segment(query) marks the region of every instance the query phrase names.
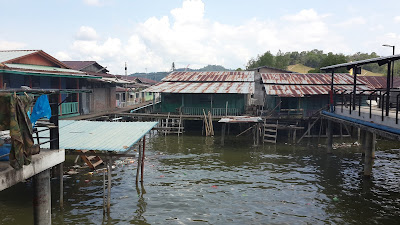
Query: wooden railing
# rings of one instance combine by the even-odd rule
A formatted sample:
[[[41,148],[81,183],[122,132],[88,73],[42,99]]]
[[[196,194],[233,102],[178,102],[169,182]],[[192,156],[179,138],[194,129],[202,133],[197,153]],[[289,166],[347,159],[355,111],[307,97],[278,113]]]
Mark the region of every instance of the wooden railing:
[[[197,107],[183,107],[182,109],[182,113],[188,115],[203,115],[203,110],[204,110],[206,114],[210,111],[211,112],[213,116],[226,116],[224,115],[233,116],[237,116],[241,114],[243,112],[239,109],[233,108],[215,108],[209,109],[211,108]]]
[[[59,111],[60,115],[64,116],[67,115],[74,114],[78,114],[79,112],[78,106],[78,102],[63,102],[59,107]]]

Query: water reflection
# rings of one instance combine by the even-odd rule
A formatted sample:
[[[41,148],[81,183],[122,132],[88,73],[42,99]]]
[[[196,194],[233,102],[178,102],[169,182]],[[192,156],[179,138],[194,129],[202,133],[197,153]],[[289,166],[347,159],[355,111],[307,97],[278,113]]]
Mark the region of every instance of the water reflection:
[[[140,222],[140,224],[150,224],[148,223],[147,223],[146,219],[143,214],[146,212],[147,202],[145,201],[144,194],[146,194],[146,191],[144,187],[143,182],[140,182],[140,185],[136,185],[136,190],[138,197],[137,210],[136,208],[135,214],[133,218],[134,219],[129,222],[132,224],[136,224]]]
[[[186,134],[180,137],[174,136],[155,136],[146,144],[145,183],[135,187],[136,164],[120,165],[113,169],[111,209],[110,217],[102,221],[102,174],[90,176],[85,174],[79,174],[65,179],[65,209],[63,213],[53,208],[53,224],[189,224],[201,222],[211,224],[367,224],[375,223],[385,224],[396,224],[400,214],[400,155],[398,150],[388,150],[388,142],[378,146],[372,179],[363,179],[362,173],[363,167],[362,156],[357,148],[336,149],[333,154],[326,154],[325,148],[319,148],[311,141],[309,146],[297,146],[286,144],[252,146],[253,141],[245,137],[236,138],[228,136],[223,147],[219,145],[220,139],[216,137],[199,137]],[[4,215],[0,211],[0,218],[19,221],[11,209],[6,211],[12,215]],[[0,200],[8,198],[0,195]]]

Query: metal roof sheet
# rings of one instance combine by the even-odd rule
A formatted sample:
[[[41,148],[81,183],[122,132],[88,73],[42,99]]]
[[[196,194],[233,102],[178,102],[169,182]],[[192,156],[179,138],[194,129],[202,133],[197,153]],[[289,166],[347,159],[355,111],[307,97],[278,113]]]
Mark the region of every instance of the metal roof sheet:
[[[5,65],[9,68],[17,69],[32,70],[44,71],[57,72],[65,73],[78,74],[84,74],[86,73],[81,71],[75,70],[62,68],[56,67],[44,66],[40,65],[22,64],[3,64]]]
[[[231,71],[209,72],[176,72],[176,71],[171,73],[167,76],[162,79],[162,81],[170,81],[191,82],[254,82],[254,71]]]
[[[331,89],[331,85],[274,85],[264,84],[265,91],[267,95],[271,95],[283,97],[303,97],[307,95],[327,95]],[[339,89],[352,91],[353,90],[353,86],[347,85],[334,85],[334,89]],[[359,85],[361,86],[357,86],[357,90],[360,91],[365,90],[369,90],[369,87],[368,87],[364,85]]]
[[[38,50],[8,50],[6,51],[0,51],[0,63],[4,62],[17,58],[30,54],[40,51]]]
[[[310,74],[290,73],[262,73],[261,75],[264,84],[289,84],[293,85],[298,84],[321,85],[326,85],[331,83],[331,74],[309,73]],[[335,74],[334,79],[334,84],[338,84],[342,85],[347,84],[353,84],[354,79],[352,75],[348,74]],[[367,84],[363,81],[357,79],[357,84]]]
[[[43,66],[39,65],[17,64],[4,64],[5,68],[1,69],[2,72],[15,73],[19,74],[18,73],[22,74],[26,73],[28,75],[49,76],[55,76],[81,78],[88,78],[99,79],[102,77],[88,75],[84,72],[68,69],[55,67]]]
[[[385,76],[358,76],[358,80],[359,79],[363,81],[372,89],[381,89],[386,88],[387,81],[387,77]],[[400,88],[400,78],[398,77],[392,77],[394,78],[393,83],[393,88]]]
[[[250,93],[250,94],[254,93],[254,82],[210,82],[206,83],[188,82],[161,82],[144,90],[144,92],[170,93],[233,93],[246,94]]]
[[[64,149],[81,150],[92,150],[113,151],[122,152],[126,151],[136,143],[147,133],[154,127],[156,126],[158,122],[113,122],[91,121],[87,121],[59,120],[59,135],[60,139],[59,144],[60,148]],[[45,144],[40,147],[49,148],[49,143]],[[49,135],[49,131],[45,131],[43,136]]]

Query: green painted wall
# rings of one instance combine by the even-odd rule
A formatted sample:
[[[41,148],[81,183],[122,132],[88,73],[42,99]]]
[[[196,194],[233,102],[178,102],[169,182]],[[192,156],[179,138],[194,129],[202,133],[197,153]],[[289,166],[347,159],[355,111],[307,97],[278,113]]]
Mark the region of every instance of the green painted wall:
[[[276,96],[266,96],[265,108],[268,110],[272,110],[280,101],[282,101],[281,105],[274,110],[279,113],[280,109],[297,109],[299,110],[302,109],[303,111],[303,116],[309,116],[313,114],[314,112],[327,105],[328,103],[328,95],[314,95],[316,96],[296,97],[281,97],[283,98]]]
[[[182,106],[182,102],[184,107],[194,107],[211,108],[211,98],[212,100],[212,108],[226,108],[226,103],[228,100],[228,108],[234,108],[242,110],[243,113],[247,102],[246,95],[242,94],[177,94],[161,93],[162,103],[162,112],[178,112],[178,109]]]

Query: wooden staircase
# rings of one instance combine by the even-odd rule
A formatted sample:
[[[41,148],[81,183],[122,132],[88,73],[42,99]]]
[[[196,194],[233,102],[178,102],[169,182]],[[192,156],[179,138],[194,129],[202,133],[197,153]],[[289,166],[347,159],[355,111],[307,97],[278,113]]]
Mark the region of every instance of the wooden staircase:
[[[278,122],[277,120],[275,125],[275,123],[267,123],[265,120],[264,125],[264,135],[263,142],[276,143],[277,139],[278,129]]]
[[[103,161],[99,156],[95,156],[91,155],[90,157],[90,153],[95,153],[95,151],[91,150],[78,150],[78,152],[86,153],[88,153],[84,155],[80,155],[82,160],[92,169],[95,170],[97,166],[101,165],[103,162]]]

